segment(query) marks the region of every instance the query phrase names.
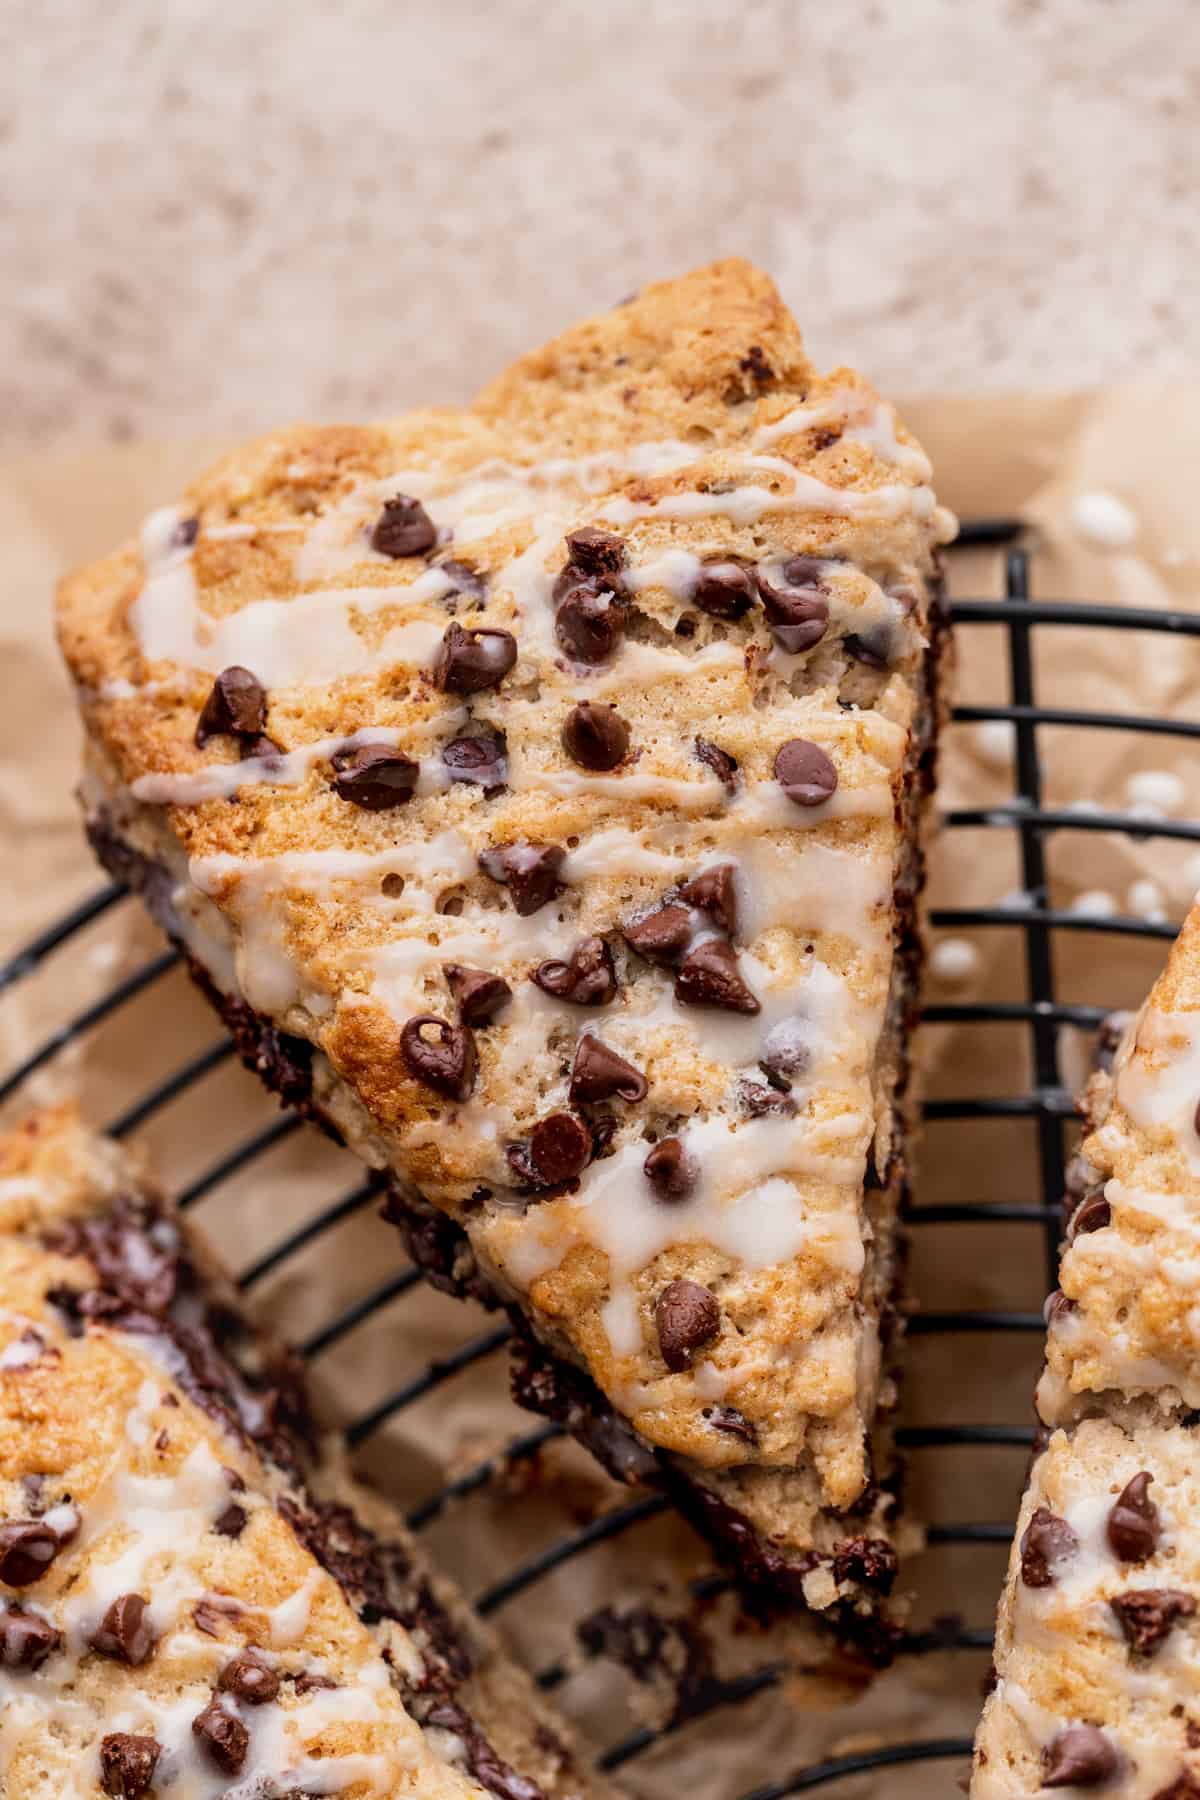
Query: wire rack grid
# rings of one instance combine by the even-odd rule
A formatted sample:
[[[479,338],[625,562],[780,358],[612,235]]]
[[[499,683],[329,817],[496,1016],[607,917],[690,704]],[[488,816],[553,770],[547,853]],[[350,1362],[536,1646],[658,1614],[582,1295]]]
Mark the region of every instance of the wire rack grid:
[[[1035,634],[1055,629],[1157,633],[1200,639],[1200,616],[1083,602],[1037,600],[1030,593],[1031,550],[1018,519],[965,521],[957,548],[994,549],[1003,557],[1003,596],[952,600],[951,619],[959,632],[999,626],[1007,665],[1008,702],[957,707],[954,720],[972,724],[1002,721],[1011,727],[1015,793],[1003,804],[950,810],[946,827],[1011,833],[1015,843],[1023,903],[935,909],[933,927],[954,930],[1016,929],[1023,944],[1022,996],[1016,1001],[941,1004],[925,1009],[927,1022],[981,1030],[994,1024],[1025,1032],[1032,1079],[1018,1094],[928,1099],[925,1123],[987,1119],[1026,1120],[1034,1141],[1039,1182],[1034,1195],[996,1202],[959,1201],[911,1206],[906,1221],[911,1234],[981,1222],[1038,1227],[1047,1289],[1055,1285],[1067,1140],[1075,1105],[1063,1074],[1063,1033],[1095,1030],[1109,1008],[1061,1001],[1055,974],[1061,935],[1084,932],[1170,940],[1176,927],[1162,920],[1052,908],[1046,851],[1054,834],[1080,831],[1200,841],[1200,825],[1044,805],[1044,728],[1050,726],[1200,739],[1200,723],[1038,704]],[[657,1516],[669,1504],[657,1494],[638,1493],[548,1541],[473,1597],[481,1614],[494,1615],[564,1566]],[[738,1796],[736,1800],[781,1800],[915,1764],[961,1763],[971,1746],[962,1736],[885,1744],[799,1766]],[[0,1081],[0,1105],[19,1095],[34,1075],[165,976],[180,960],[174,950],[155,955],[51,1032]],[[406,1378],[347,1426],[349,1443],[359,1449],[408,1407],[502,1350],[511,1328],[493,1324]],[[772,1660],[720,1684],[663,1726],[633,1725],[599,1759],[606,1770],[626,1768],[669,1734],[783,1682],[787,1664]],[[379,1184],[369,1176],[318,1209],[240,1271],[239,1286],[248,1292],[375,1202]],[[542,1423],[457,1475],[410,1509],[409,1523],[421,1532],[455,1503],[487,1490],[504,1472],[529,1461],[560,1435],[561,1427]],[[1024,1334],[1031,1381],[1040,1350],[1040,1310],[919,1310],[908,1325],[912,1338]],[[0,966],[0,995],[24,982],[126,896],[112,884],[91,894]],[[126,1137],[232,1057],[233,1045],[225,1038],[193,1054],[109,1122],[114,1136]],[[195,1207],[304,1125],[285,1111],[221,1154],[176,1196],[184,1209]],[[897,1436],[904,1450],[1029,1450],[1031,1423],[902,1426]],[[300,1346],[306,1358],[318,1358],[421,1283],[416,1269],[402,1267],[308,1335]],[[991,1624],[943,1620],[902,1640],[901,1655],[988,1648]],[[1007,1545],[1011,1522],[948,1521],[929,1528],[931,1546]],[[560,1660],[539,1671],[546,1690],[563,1685],[570,1672]]]

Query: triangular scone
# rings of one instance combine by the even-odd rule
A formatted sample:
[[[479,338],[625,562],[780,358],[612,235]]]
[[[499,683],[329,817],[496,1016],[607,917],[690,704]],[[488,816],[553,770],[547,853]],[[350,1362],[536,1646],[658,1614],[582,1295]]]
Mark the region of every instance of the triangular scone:
[[[1200,1480],[1200,1259],[1200,905],[1192,911],[1144,1008],[1126,1028],[1107,1030],[1106,1064],[1089,1084],[1084,1108],[1089,1132],[1072,1168],[1059,1290],[1048,1302],[1047,1366],[1038,1390],[1038,1411],[1052,1434],[1034,1465],[1020,1517],[997,1627],[994,1686],[976,1739],[973,1800],[1006,1800],[1047,1788],[1098,1789],[1133,1800],[1191,1800],[1200,1795]]]
[[[521,361],[465,412],[430,412],[376,428],[297,428],[230,457],[119,554],[65,582],[59,624],[89,730],[84,796],[92,838],[109,867],[135,884],[212,985],[248,1056],[290,1099],[304,1098],[364,1156],[397,1176],[396,1210],[444,1278],[510,1303],[543,1365],[525,1391],[607,1445],[627,1431],[750,1576],[779,1585],[866,1637],[893,1570],[888,1453],[872,1439],[892,1388],[894,1218],[905,1175],[902,1107],[915,998],[921,815],[931,787],[944,621],[937,597],[938,551],[954,522],[934,501],[925,455],[853,371],[818,377],[771,282],[743,262],[726,262],[656,287]]]
[[[582,1770],[563,1728],[457,1594],[430,1573],[391,1508],[350,1481],[335,1447],[320,1447],[294,1360],[249,1325],[228,1282],[136,1163],[65,1110],[39,1115],[0,1141],[0,1784],[5,1800],[55,1800],[67,1794],[292,1796],[336,1793],[348,1800],[580,1800],[609,1790]]]

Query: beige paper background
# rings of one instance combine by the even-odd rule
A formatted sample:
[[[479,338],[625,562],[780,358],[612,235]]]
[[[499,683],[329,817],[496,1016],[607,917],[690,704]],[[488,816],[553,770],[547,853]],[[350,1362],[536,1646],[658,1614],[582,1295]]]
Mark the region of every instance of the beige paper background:
[[[936,461],[941,495],[963,515],[1022,513],[1032,524],[1036,595],[1200,610],[1200,516],[1193,487],[1200,460],[1200,413],[1194,392],[1178,387],[1057,396],[994,396],[916,401],[906,410]],[[0,467],[0,668],[0,954],[12,949],[101,882],[81,841],[70,791],[77,759],[78,727],[52,644],[49,591],[63,567],[109,548],[218,447],[193,443],[49,455]],[[689,1727],[628,1767],[624,1777],[638,1793],[729,1799],[804,1764],[878,1742],[970,1734],[987,1656],[948,1653],[907,1662],[851,1707],[815,1712],[798,1705],[799,1689],[774,1689],[712,1725]],[[555,1446],[536,1473],[527,1470],[449,1510],[427,1533],[431,1546],[473,1594],[526,1553],[566,1537],[612,1500],[612,1490],[577,1451]],[[175,971],[63,1054],[27,1087],[21,1102],[77,1093],[90,1117],[102,1123],[220,1033],[204,1005]],[[1198,721],[1200,642],[1161,634],[1040,628],[1035,637],[1039,697],[1048,704]],[[535,1669],[571,1652],[571,1622],[590,1607],[656,1587],[671,1594],[706,1558],[681,1527],[661,1519],[543,1579],[498,1618]],[[506,1400],[503,1358],[495,1355],[405,1411],[373,1444],[367,1466],[408,1505],[532,1422]],[[1027,1422],[1040,1344],[1030,1334],[913,1338],[903,1416],[907,1423]],[[353,1160],[305,1130],[217,1189],[198,1212],[237,1268],[358,1179]],[[916,1229],[911,1283],[922,1309],[1038,1308],[1046,1285],[1038,1227],[985,1223]],[[458,1304],[418,1289],[340,1340],[316,1365],[335,1406],[351,1418],[488,1324]],[[0,1003],[0,1069],[161,948],[132,902],[114,909]],[[260,1297],[276,1325],[300,1340],[402,1267],[395,1237],[365,1209],[264,1284]],[[1048,841],[1053,905],[1067,907],[1083,892],[1103,890],[1124,913],[1133,881],[1153,877],[1174,920],[1200,882],[1195,848],[1159,839],[1064,831]],[[1172,769],[1200,794],[1200,746],[1176,738],[1045,728],[1042,738],[1047,803],[1125,806],[1127,778],[1138,769]],[[919,1202],[1037,1200],[1029,1120],[930,1126],[920,1169]],[[273,1116],[254,1079],[226,1063],[157,1116],[140,1135],[177,1188]],[[1025,1461],[1019,1449],[913,1452],[909,1487],[916,1512],[931,1521],[1003,1520],[1014,1511]],[[1024,1027],[925,1028],[931,1094],[1022,1093],[1029,1081]],[[1162,958],[1163,946],[1092,931],[1056,935],[1059,998],[1108,1005],[1136,1004]],[[918,1623],[949,1612],[986,1627],[1004,1564],[1002,1547],[939,1547],[916,1559],[908,1573]],[[945,834],[934,858],[934,904],[986,905],[1020,886],[1013,832],[986,828]],[[974,976],[954,988],[932,983],[931,1002],[1022,997],[1022,935],[1016,927],[964,933],[980,952]],[[1004,801],[1012,777],[984,755],[974,726],[948,730],[942,800],[947,808]],[[623,1687],[609,1670],[590,1666],[561,1688],[562,1702],[610,1744],[632,1727]],[[1139,533],[1132,551],[1103,551],[1082,542],[1069,523],[1072,498],[1094,488],[1115,493],[1135,510]],[[960,632],[961,701],[994,705],[1008,699],[1003,630],[975,625]],[[949,1761],[840,1784],[838,1795],[953,1796],[961,1764]],[[1000,593],[999,552],[951,557],[956,595]],[[733,1663],[754,1663],[787,1647],[748,1636],[726,1650]],[[1064,1041],[1067,1080],[1083,1069],[1086,1042]]]

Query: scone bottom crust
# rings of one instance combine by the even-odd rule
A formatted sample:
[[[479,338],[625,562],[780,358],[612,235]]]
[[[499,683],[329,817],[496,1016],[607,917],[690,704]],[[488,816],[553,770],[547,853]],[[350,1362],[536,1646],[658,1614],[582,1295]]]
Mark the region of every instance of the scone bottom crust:
[[[230,458],[122,553],[64,584],[59,625],[89,725],[84,804],[110,866],[137,865],[171,929],[223,997],[280,1039],[305,1045],[314,1108],[371,1162],[438,1207],[465,1234],[473,1261],[548,1354],[577,1366],[644,1443],[690,1472],[802,1560],[830,1520],[860,1505],[884,1454],[876,1424],[889,1399],[896,1197],[903,1179],[908,1032],[916,1004],[921,821],[932,780],[945,623],[938,599],[938,547],[954,529],[933,498],[925,456],[858,375],[817,376],[771,283],[733,262],[658,287],[523,360],[464,413],[428,413],[386,428],[298,430]],[[808,1585],[834,1605],[835,1581]]]

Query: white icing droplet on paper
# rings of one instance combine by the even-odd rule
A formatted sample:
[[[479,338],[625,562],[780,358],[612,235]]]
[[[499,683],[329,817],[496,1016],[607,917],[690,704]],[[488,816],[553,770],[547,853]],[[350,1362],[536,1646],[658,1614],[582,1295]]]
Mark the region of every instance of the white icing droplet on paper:
[[[1105,890],[1089,890],[1080,894],[1072,901],[1068,910],[1073,914],[1089,917],[1108,917],[1116,914],[1117,906],[1113,896]]]
[[[980,961],[978,951],[972,943],[959,937],[940,940],[933,948],[930,957],[930,971],[937,979],[951,983],[965,982],[977,973]]]
[[[1095,490],[1077,495],[1070,507],[1070,522],[1077,535],[1095,547],[1112,550],[1127,548],[1136,540],[1139,522],[1131,509],[1115,495],[1102,490]]]
[[[975,750],[979,759],[991,767],[999,769],[1008,769],[1012,762],[1015,746],[1015,734],[1013,725],[1008,720],[986,720],[975,724],[972,734]]]
[[[1129,775],[1125,785],[1126,800],[1131,808],[1149,805],[1166,814],[1174,813],[1182,806],[1185,798],[1185,785],[1180,776],[1169,770],[1148,769]]]
[[[1160,887],[1153,880],[1141,879],[1133,883],[1128,890],[1127,901],[1130,912],[1153,922],[1161,922],[1167,918],[1165,897]]]

